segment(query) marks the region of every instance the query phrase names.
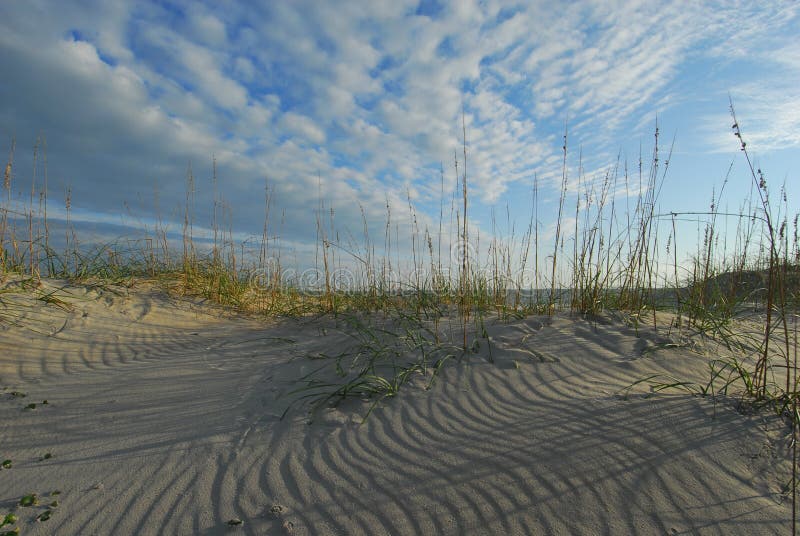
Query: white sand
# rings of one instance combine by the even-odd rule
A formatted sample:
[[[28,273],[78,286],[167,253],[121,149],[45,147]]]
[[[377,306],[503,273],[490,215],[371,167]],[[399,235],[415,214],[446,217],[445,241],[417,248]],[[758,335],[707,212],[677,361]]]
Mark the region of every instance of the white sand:
[[[16,314],[17,326],[0,325],[0,458],[13,460],[13,468],[0,471],[0,515],[15,510],[22,534],[481,534],[788,534],[792,506],[780,493],[790,474],[785,426],[774,416],[738,414],[730,404],[677,393],[623,399],[615,394],[632,382],[659,371],[694,380],[705,378],[707,358],[685,348],[657,349],[652,327],[637,334],[620,322],[593,322],[561,316],[486,323],[492,345],[483,343],[479,352],[445,366],[431,389],[425,390],[429,378],[417,377],[396,398],[382,402],[361,426],[368,403],[354,400],[325,411],[309,426],[306,409],[297,405],[281,420],[297,378],[326,362],[306,356],[341,352],[354,344],[342,319],[259,321],[232,315],[198,302],[176,301],[147,286],[121,294],[68,286],[70,309],[30,302]],[[38,493],[39,507],[15,507],[21,496]],[[54,499],[59,502],[48,521],[34,521]],[[233,517],[244,521],[240,527],[226,525]]]

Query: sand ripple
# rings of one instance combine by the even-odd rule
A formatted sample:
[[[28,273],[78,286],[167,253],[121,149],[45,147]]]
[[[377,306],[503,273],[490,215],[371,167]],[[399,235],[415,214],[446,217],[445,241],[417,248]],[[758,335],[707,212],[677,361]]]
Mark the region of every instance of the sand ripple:
[[[331,355],[351,339],[330,320],[307,323],[292,321],[264,325],[185,307],[153,294],[93,301],[61,314],[64,327],[55,334],[6,329],[0,336],[9,352],[0,360],[5,393],[0,400],[0,456],[14,460],[13,469],[0,471],[0,508],[11,509],[20,496],[31,491],[40,495],[40,507],[19,510],[26,534],[748,534],[786,533],[791,511],[780,501],[777,471],[786,471],[785,452],[775,439],[779,423],[737,413],[730,406],[681,395],[620,398],[615,393],[632,381],[654,372],[701,376],[705,367],[699,356],[677,349],[644,355],[658,338],[638,335],[624,325],[560,318],[490,323],[481,351],[445,368],[430,391],[414,381],[397,399],[382,403],[362,425],[366,404],[355,400],[324,411],[310,426],[302,407],[285,412],[294,380],[322,354]],[[48,522],[32,521],[53,499],[57,489],[59,505]],[[226,523],[236,517],[244,523],[233,528]],[[12,389],[28,394],[24,398],[8,395]],[[23,409],[31,401],[39,401],[36,409]]]

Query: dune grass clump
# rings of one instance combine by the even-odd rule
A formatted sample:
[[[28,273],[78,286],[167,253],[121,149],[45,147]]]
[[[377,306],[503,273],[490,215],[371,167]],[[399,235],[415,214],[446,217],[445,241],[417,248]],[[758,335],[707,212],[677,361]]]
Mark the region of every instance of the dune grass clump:
[[[450,360],[462,355],[462,349],[455,340],[444,341],[431,321],[426,322],[423,315],[414,311],[398,310],[383,319],[374,320],[367,315],[355,313],[341,315],[337,318],[343,325],[340,329],[351,341],[345,348],[333,355],[319,355],[307,356],[312,362],[313,370],[297,380],[301,386],[291,393],[299,396],[298,401],[310,400],[312,416],[320,410],[349,398],[357,398],[371,403],[364,420],[381,401],[396,396],[405,383],[415,377],[423,378],[426,390],[432,386],[442,366]]]

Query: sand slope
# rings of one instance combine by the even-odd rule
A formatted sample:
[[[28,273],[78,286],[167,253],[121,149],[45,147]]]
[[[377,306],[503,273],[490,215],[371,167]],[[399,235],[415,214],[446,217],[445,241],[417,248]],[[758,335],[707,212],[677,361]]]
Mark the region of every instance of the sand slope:
[[[684,348],[658,348],[662,338],[610,321],[594,322],[562,316],[486,322],[490,344],[445,368],[429,390],[427,377],[412,380],[397,398],[381,403],[362,425],[367,402],[353,401],[321,412],[310,425],[305,409],[296,405],[283,417],[299,377],[325,361],[307,357],[346,349],[353,340],[343,319],[313,319],[258,322],[194,302],[173,300],[151,287],[116,293],[61,285],[67,308],[31,302],[16,319],[18,325],[0,327],[0,457],[13,460],[13,468],[0,471],[0,514],[16,509],[22,534],[751,534],[788,533],[792,510],[779,493],[790,467],[782,424],[775,418],[737,413],[730,404],[678,394],[616,396],[621,388],[649,374],[666,371],[692,380],[704,377],[706,359]],[[37,492],[41,505],[31,508],[14,507],[22,495]],[[34,521],[54,499],[59,501],[48,521]],[[242,519],[243,526],[229,527],[232,518]]]

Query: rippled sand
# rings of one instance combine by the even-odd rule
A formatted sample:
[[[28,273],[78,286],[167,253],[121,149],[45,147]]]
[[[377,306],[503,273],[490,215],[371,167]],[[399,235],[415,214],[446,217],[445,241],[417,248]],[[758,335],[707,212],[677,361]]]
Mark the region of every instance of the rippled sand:
[[[14,317],[16,325],[0,324],[0,458],[13,460],[11,469],[0,470],[0,515],[16,509],[22,534],[722,534],[788,533],[792,506],[780,493],[790,474],[785,427],[774,417],[738,414],[730,404],[678,393],[622,398],[617,393],[631,382],[657,372],[697,380],[707,375],[707,358],[687,348],[666,347],[650,328],[637,331],[611,319],[590,321],[559,316],[506,321],[485,319],[489,338],[478,351],[445,366],[430,390],[428,377],[411,380],[398,397],[380,403],[362,425],[369,403],[355,400],[323,410],[310,425],[306,407],[288,404],[297,398],[295,381],[323,362],[309,357],[341,351],[352,341],[347,323],[335,318],[262,321],[230,314],[199,302],[172,299],[150,286],[114,292],[69,286],[58,292],[66,304],[25,303]],[[27,493],[37,493],[40,505],[28,508],[14,506]],[[34,521],[56,499],[50,520]]]

